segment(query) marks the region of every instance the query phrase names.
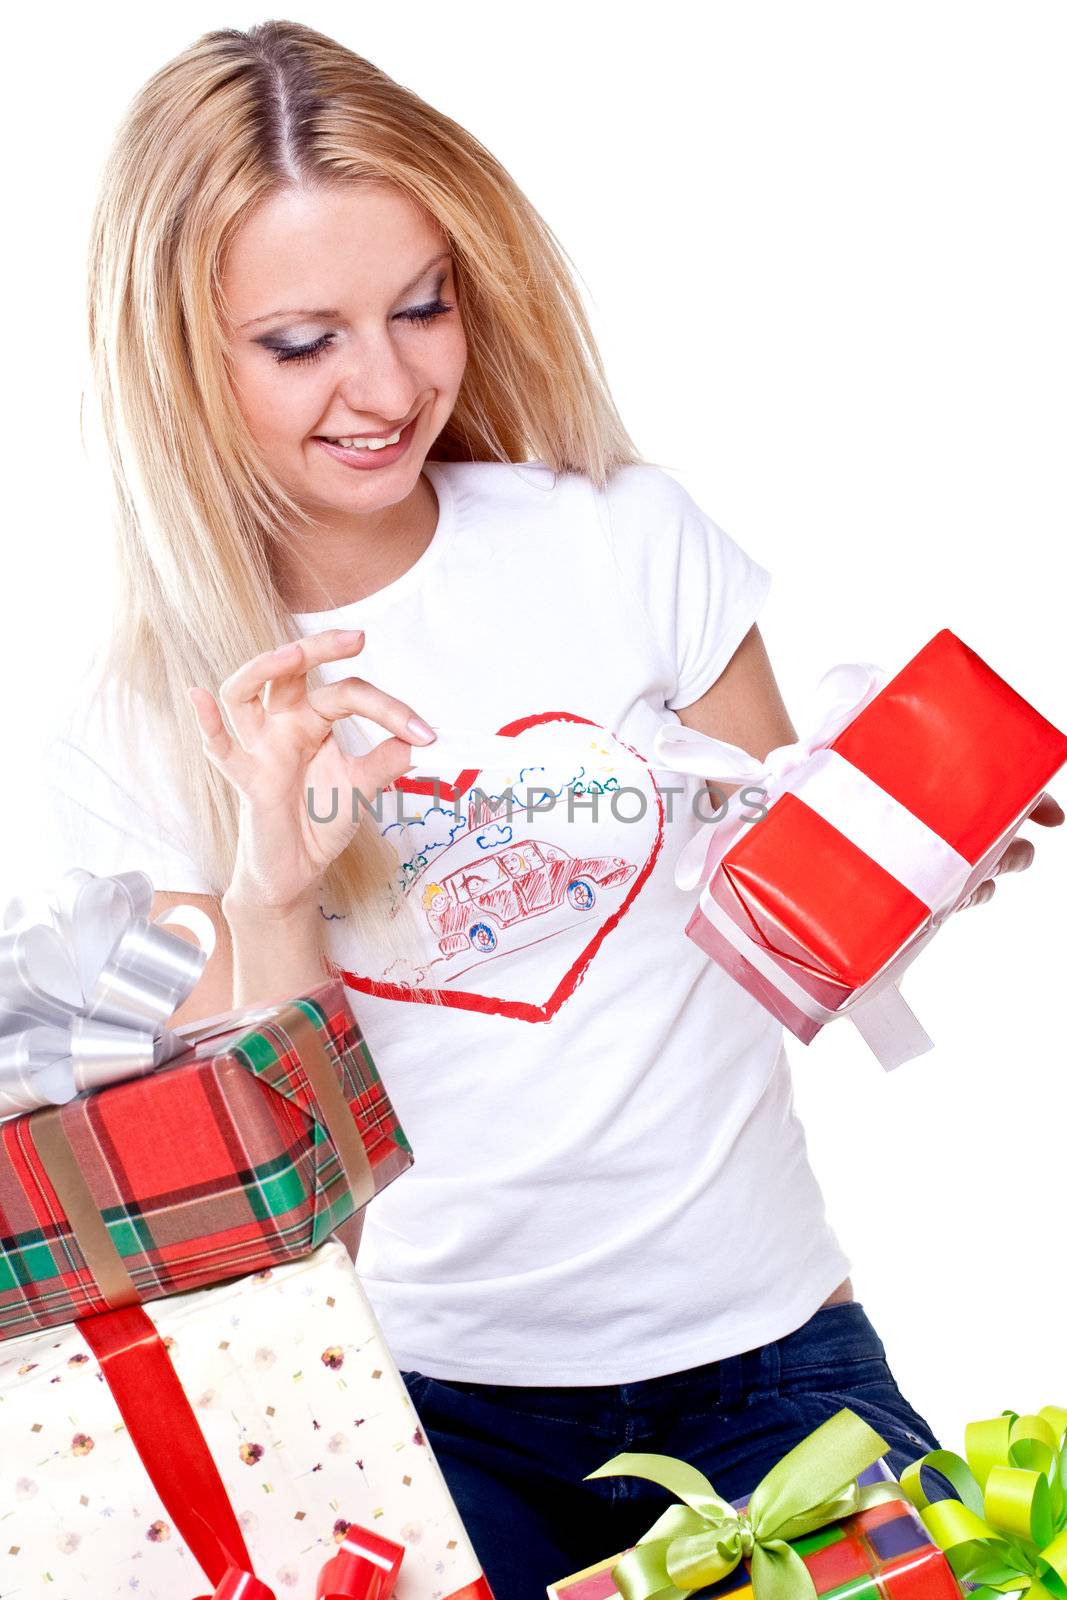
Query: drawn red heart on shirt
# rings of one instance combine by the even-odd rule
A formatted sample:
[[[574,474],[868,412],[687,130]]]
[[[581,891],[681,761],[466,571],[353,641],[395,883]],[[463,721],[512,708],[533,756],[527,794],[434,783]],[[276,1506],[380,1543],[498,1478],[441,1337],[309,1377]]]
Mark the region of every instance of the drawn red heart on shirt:
[[[411,1003],[433,1003],[533,1022],[549,1021],[578,986],[601,947],[626,914],[649,877],[662,847],[664,835],[664,811],[662,798],[650,771],[649,786],[656,807],[649,806],[649,814],[655,822],[656,833],[621,902],[597,925],[574,959],[561,956],[562,969],[546,980],[552,987],[540,1000],[524,1000],[465,989],[460,984],[438,988],[386,982],[344,970],[329,961],[330,971],[355,991]],[[583,725],[602,733],[620,749],[642,761],[647,760],[639,751],[591,720],[572,713],[560,711],[531,714],[499,728],[498,735],[519,738],[526,730],[555,722]],[[446,781],[446,774],[439,774],[436,792],[432,779],[398,779],[395,787],[404,793],[436,797],[451,805],[476,785],[480,770],[465,770]],[[496,937],[491,928],[486,937]]]

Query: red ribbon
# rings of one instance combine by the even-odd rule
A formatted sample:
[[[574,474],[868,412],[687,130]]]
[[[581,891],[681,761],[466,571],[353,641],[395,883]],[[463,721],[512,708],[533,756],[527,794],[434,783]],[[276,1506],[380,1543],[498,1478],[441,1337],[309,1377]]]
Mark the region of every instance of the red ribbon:
[[[211,1597],[201,1597],[201,1600],[277,1600],[272,1591],[252,1574],[242,1570],[235,1566],[230,1566]]]
[[[316,1600],[389,1600],[395,1585],[403,1555],[403,1547],[362,1527],[350,1525],[337,1553],[326,1562],[320,1572],[316,1588]],[[276,1600],[273,1592],[250,1572],[231,1564],[211,1597],[202,1597],[202,1600]]]
[[[155,1325],[139,1305],[101,1313],[79,1321],[77,1326],[96,1357],[142,1464],[183,1539],[215,1588],[211,1600],[276,1600],[272,1591],[253,1575],[250,1557],[223,1483],[198,1422]],[[318,1577],[315,1600],[390,1600],[404,1553],[402,1545],[351,1523],[337,1552],[326,1561]]]
[[[403,1556],[403,1547],[363,1527],[349,1524],[338,1552],[322,1567],[316,1590],[316,1600],[391,1600]]]

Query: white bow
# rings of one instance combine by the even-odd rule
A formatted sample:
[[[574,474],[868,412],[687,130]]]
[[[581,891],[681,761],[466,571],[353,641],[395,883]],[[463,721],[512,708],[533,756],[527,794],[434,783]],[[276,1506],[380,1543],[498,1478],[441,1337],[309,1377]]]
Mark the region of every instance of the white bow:
[[[80,868],[65,872],[51,898],[14,899],[7,905],[0,943],[0,1117],[69,1101],[78,1093],[144,1074],[188,1049],[188,1041],[162,1026],[193,989],[216,944],[212,920],[199,908],[182,904],[149,921],[154,886],[140,870],[100,878]],[[199,946],[165,930],[166,923],[193,931]]]
[[[762,761],[740,747],[681,724],[662,724],[653,737],[653,755],[672,769],[724,784],[744,784],[766,792],[761,804],[769,804],[788,789],[790,775],[805,768],[816,751],[829,745],[883,687],[889,675],[871,663],[841,663],[829,669],[818,683],[815,698],[815,723],[810,733],[793,743],[773,748]],[[707,878],[747,818],[730,816],[728,807],[723,819],[705,821],[676,858],[675,881],[679,888],[690,889]]]

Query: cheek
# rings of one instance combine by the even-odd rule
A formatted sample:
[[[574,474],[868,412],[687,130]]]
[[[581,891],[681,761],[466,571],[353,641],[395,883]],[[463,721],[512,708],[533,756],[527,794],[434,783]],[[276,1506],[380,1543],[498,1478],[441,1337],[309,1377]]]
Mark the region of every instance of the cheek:
[[[295,364],[291,369],[271,361],[237,372],[238,403],[252,437],[261,448],[278,448],[300,442],[313,428],[321,407],[321,384],[305,365]]]
[[[448,337],[442,340],[442,346],[438,360],[438,387],[447,392],[456,393],[460,386],[467,359],[467,347],[462,323],[458,321],[450,328]]]

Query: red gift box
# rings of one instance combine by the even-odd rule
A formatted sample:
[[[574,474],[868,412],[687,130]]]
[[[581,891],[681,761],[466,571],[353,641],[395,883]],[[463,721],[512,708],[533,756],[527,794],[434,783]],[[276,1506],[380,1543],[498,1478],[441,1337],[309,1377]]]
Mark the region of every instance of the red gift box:
[[[930,1049],[932,1043],[901,1000],[895,984],[942,923],[992,871],[1052,777],[1067,761],[1067,738],[952,632],[944,628],[886,683],[865,667],[834,670],[867,672],[855,705],[837,705],[816,737],[775,752],[752,767],[767,777],[763,816],[712,823],[689,846],[677,872],[680,885],[692,880],[693,861],[703,858],[701,898],[687,925],[686,933],[806,1044],[836,1015],[849,1014],[886,1067]],[[690,730],[663,727],[656,734],[656,754],[719,782],[744,776],[744,753]],[[722,750],[742,760],[711,773]]]
[[[189,1053],[151,1073],[0,1123],[0,1339],[250,1273],[308,1254],[413,1161],[411,1151],[339,980],[330,979],[291,1003],[247,1010],[178,1031],[189,1041]]]

